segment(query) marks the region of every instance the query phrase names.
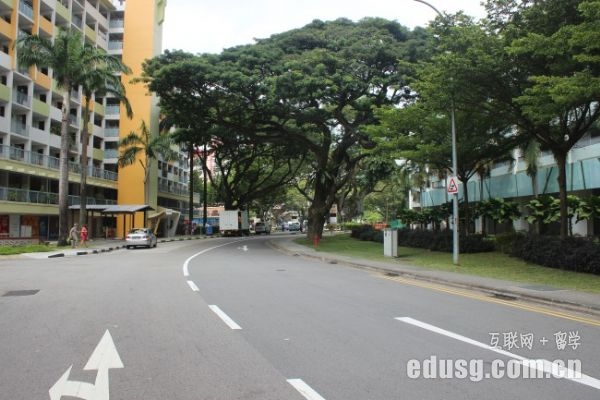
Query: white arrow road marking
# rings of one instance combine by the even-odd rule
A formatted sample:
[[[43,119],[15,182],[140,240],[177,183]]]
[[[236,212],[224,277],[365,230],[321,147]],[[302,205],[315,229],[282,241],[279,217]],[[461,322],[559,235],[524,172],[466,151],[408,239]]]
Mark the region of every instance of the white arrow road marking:
[[[579,371],[574,371],[556,363],[543,359],[541,365],[531,360],[513,353],[482,343],[461,335],[409,317],[399,317],[395,319],[408,324],[419,327],[423,329],[461,341],[483,349],[492,351],[507,357],[519,360],[524,367],[535,369],[542,372],[545,376],[558,375],[562,379],[566,379],[574,382],[592,387],[596,389],[600,389],[600,380],[584,374]]]
[[[245,252],[249,251],[248,250],[248,249],[247,245],[245,245],[241,247],[236,248],[239,250],[243,250]]]
[[[224,312],[217,306],[215,305],[209,305],[209,308],[218,316],[233,330],[241,330],[242,328],[236,323]]]
[[[83,370],[94,370],[98,371],[94,385],[86,382],[72,381],[68,380],[72,367],[71,365],[67,370],[52,387],[49,391],[50,400],[60,400],[61,397],[66,396],[89,400],[109,400],[109,369],[124,368],[124,366],[117,351],[112,338],[108,330],[107,330],[93,352]]]
[[[321,396],[301,379],[288,379],[287,382],[291,384],[300,394],[308,400],[326,400]]]

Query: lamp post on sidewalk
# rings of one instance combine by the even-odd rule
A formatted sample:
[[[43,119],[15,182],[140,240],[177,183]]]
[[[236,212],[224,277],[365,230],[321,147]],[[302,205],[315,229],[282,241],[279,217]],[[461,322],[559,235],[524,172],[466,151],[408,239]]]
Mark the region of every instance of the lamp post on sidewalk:
[[[453,263],[457,266],[459,263],[459,240],[458,225],[459,221],[458,198],[458,191],[454,191],[452,195],[453,199]],[[451,104],[451,124],[452,146],[452,168],[454,176],[457,176],[457,152],[456,137],[455,114],[455,108],[454,99],[452,95]],[[426,1],[422,0],[413,0],[415,1],[424,4],[432,9],[445,21],[445,16],[434,6]]]

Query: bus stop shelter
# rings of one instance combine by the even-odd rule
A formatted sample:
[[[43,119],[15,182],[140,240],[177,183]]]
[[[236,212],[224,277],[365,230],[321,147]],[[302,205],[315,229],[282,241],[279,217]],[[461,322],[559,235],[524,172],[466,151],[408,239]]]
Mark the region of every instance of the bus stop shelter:
[[[144,214],[141,224],[144,224],[147,219],[147,212],[154,209],[148,205],[106,205],[88,204],[86,207],[86,213],[91,215],[93,221],[94,214],[98,213],[103,216],[112,216],[117,218],[122,217],[123,219],[123,238],[127,235],[126,228],[128,219],[129,221],[129,226],[136,227],[136,213],[143,212]],[[73,211],[81,209],[81,205],[73,205],[68,208]],[[86,220],[88,219],[88,215],[86,215]]]

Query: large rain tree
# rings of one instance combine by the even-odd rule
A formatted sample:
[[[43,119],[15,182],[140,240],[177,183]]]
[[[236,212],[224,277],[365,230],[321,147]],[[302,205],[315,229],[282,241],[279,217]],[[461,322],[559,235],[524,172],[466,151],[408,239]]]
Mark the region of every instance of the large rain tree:
[[[362,159],[366,158],[374,143],[363,128],[376,122],[373,110],[383,105],[398,103],[404,94],[404,70],[399,69],[399,60],[409,59],[417,53],[409,31],[396,23],[381,19],[365,19],[357,23],[342,19],[330,22],[315,21],[305,27],[262,39],[255,44],[228,49],[219,55],[199,55],[198,70],[203,72],[201,78],[196,73],[186,79],[185,69],[176,67],[176,62],[153,71],[147,75],[150,90],[155,91],[164,105],[164,98],[180,98],[183,104],[188,104],[190,94],[210,110],[197,111],[221,128],[223,134],[239,135],[257,143],[289,144],[294,143],[310,155],[312,172],[305,181],[311,185],[304,190],[311,195],[308,213],[310,237],[321,236],[325,220],[341,189],[355,176],[354,172]],[[164,85],[167,69],[169,74],[176,74],[181,85]]]

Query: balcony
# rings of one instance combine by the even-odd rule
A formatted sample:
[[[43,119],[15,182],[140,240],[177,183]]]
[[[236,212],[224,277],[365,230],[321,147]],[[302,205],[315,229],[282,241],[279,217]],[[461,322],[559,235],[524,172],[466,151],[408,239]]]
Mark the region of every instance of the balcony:
[[[59,158],[49,156],[21,149],[21,148],[3,145],[0,145],[0,160],[5,160],[16,161],[21,163],[25,163],[30,165],[54,170],[58,170],[60,166],[60,162]],[[118,174],[112,171],[105,170],[90,166],[89,172],[89,176],[104,180],[117,181],[118,177]],[[69,162],[69,173],[79,174],[81,171],[81,164],[72,162]]]
[[[7,54],[0,50],[0,67],[2,67],[8,70],[10,70],[12,67],[12,61],[11,57]]]
[[[104,154],[105,159],[118,159],[119,155],[119,151],[116,149],[105,149]]]
[[[11,123],[11,132],[27,137],[29,135],[29,131],[27,125],[20,122],[21,121],[16,121],[12,120]]]
[[[3,100],[7,102],[10,101],[11,97],[11,88],[8,87],[8,86],[1,84],[0,85],[0,100]]]
[[[40,29],[49,35],[52,36],[54,35],[54,26],[51,21],[40,15],[39,20],[39,25]]]
[[[109,22],[109,28],[114,29],[120,29],[124,28],[124,20],[122,19],[111,19]]]
[[[123,48],[123,41],[109,41],[108,44],[108,50],[122,50]]]
[[[86,37],[87,37],[94,43],[96,42],[97,36],[95,31],[94,28],[89,27],[86,24],[84,29]]]
[[[28,94],[20,92],[16,90],[13,90],[12,94],[12,98],[14,102],[20,105],[30,108],[31,106],[31,100]]]
[[[20,13],[28,18],[32,21],[33,21],[34,17],[33,19],[34,14],[33,9],[30,5],[20,0],[19,5],[19,11]]]
[[[107,105],[105,108],[106,115],[119,115],[120,113],[120,106],[118,105]]]
[[[69,21],[70,21],[70,14],[66,5],[61,4],[58,0],[55,4],[55,8],[56,14],[63,18],[64,20]]]
[[[119,137],[119,128],[117,127],[114,128],[112,127],[108,128],[105,128],[104,131],[104,137],[106,138]]]
[[[103,150],[94,148],[92,151],[92,158],[96,160],[104,160],[104,152]]]
[[[50,114],[50,106],[46,103],[41,101],[41,100],[34,98],[33,101],[33,112],[43,116],[47,118]]]
[[[0,18],[0,33],[2,33],[2,35],[6,37],[11,38],[14,36],[13,30],[13,26],[2,18]]]
[[[54,193],[35,191],[6,187],[0,187],[0,201],[20,202],[24,203],[43,204],[52,204],[54,205],[58,204],[58,194]]]
[[[0,3],[2,3],[11,9],[14,9],[14,4],[15,0],[0,0]]]
[[[95,101],[93,110],[95,114],[96,114],[104,116],[106,114],[105,107],[101,104],[96,102]]]

